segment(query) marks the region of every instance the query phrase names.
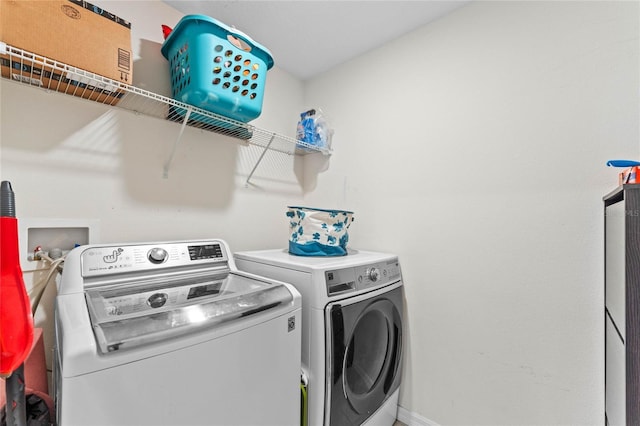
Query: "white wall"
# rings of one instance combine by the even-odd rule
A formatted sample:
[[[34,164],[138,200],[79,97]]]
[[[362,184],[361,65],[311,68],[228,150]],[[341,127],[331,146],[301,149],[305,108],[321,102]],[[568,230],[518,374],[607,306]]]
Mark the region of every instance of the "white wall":
[[[262,149],[247,147],[233,139],[191,128],[186,129],[170,168],[168,180],[162,177],[163,167],[181,129],[178,125],[67,96],[19,86],[2,80],[2,179],[11,180],[17,197],[17,213],[21,217],[99,218],[104,242],[217,236],[229,239],[246,248],[287,242],[286,204],[301,199],[303,192],[303,177],[292,156],[269,153],[256,172],[257,176],[248,188],[243,184]],[[132,46],[134,53],[134,85],[168,96],[168,64],[160,53],[162,38],[160,23],[174,26],[182,14],[158,1],[93,1],[98,5],[132,21]],[[302,108],[302,83],[275,67],[269,72],[262,117],[252,122],[258,126],[290,136],[295,135],[297,111]],[[282,222],[282,233],[273,223]]]
[[[65,95],[47,92],[0,79],[0,179],[11,181],[16,197],[16,210],[19,221],[35,218],[77,219],[84,224],[86,219],[98,219],[101,242],[155,241],[200,238],[224,238],[234,251],[287,246],[288,222],[285,215],[287,205],[300,203],[304,191],[301,160],[285,154],[269,152],[259,166],[249,186],[245,186],[246,179],[262,150],[258,147],[245,146],[233,139],[191,128],[186,129],[170,168],[168,180],[163,178],[163,166],[179,133],[179,125],[117,109]],[[168,95],[169,65],[159,52],[162,41],[161,24],[175,25],[182,15],[158,1],[116,2],[92,1],[96,4],[133,22],[134,82],[138,87]],[[301,82],[275,67],[268,75],[262,116],[253,122],[258,126],[290,136],[295,135],[297,113],[302,110],[303,91]],[[52,345],[53,293],[48,292],[36,317],[36,325],[46,328],[45,344]],[[24,271],[47,265],[31,263],[21,265]],[[27,273],[24,278],[28,288],[32,287],[33,273]]]
[[[436,22],[330,71],[306,85],[306,103],[324,108],[335,126],[334,150],[328,171],[318,176],[317,188],[306,196],[306,204],[339,206],[356,211],[350,239],[352,246],[399,253],[406,285],[409,340],[400,404],[408,410],[442,425],[603,424],[603,235],[602,196],[617,186],[617,170],[605,168],[606,159],[638,158],[639,100],[638,2],[484,2],[475,2]]]
[[[357,217],[351,232],[351,246],[399,253],[406,283],[408,338],[401,406],[439,424],[602,424],[603,347],[602,314],[602,195],[615,187],[617,171],[603,167],[608,158],[637,158],[639,133],[638,2],[473,2],[443,19],[369,53],[303,85],[280,69],[270,71],[263,114],[256,125],[292,135],[297,115],[306,106],[321,106],[335,127],[334,154],[327,163],[325,158],[307,157],[303,160],[269,153],[252,186],[245,188],[244,180],[259,152],[215,135],[187,128],[166,181],[161,169],[179,130],[176,125],[0,81],[0,178],[14,184],[18,217],[99,218],[102,242],[211,237],[225,237],[235,250],[283,246],[286,240],[285,205],[294,203],[354,209]],[[174,25],[180,15],[160,2],[94,2],[134,22],[135,85],[166,94],[166,70],[159,54],[160,24]],[[50,310],[38,316],[41,324],[52,319]]]

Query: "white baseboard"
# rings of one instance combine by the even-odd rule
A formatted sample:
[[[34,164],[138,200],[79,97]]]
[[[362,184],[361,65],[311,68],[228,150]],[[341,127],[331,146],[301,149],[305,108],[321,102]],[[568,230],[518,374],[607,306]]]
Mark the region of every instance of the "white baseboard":
[[[397,420],[409,426],[439,426],[436,422],[429,420],[398,405]]]

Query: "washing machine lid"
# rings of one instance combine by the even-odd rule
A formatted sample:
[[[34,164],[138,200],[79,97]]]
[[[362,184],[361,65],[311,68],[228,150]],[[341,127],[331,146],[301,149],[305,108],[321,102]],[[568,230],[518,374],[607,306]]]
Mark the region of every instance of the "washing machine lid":
[[[250,278],[234,273],[222,273],[217,275],[199,274],[170,279],[157,279],[144,282],[133,282],[88,289],[85,294],[93,330],[99,347],[103,354],[160,341],[194,331],[217,326],[283,305],[293,303],[294,296],[284,284]]]

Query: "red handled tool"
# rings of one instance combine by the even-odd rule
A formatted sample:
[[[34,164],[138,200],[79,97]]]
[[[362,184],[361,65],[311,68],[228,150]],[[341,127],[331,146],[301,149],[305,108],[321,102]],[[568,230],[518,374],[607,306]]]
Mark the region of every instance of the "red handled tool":
[[[33,342],[33,320],[30,307],[30,302],[25,287],[19,260],[17,220],[15,213],[15,198],[10,182],[2,181],[0,185],[0,377],[6,378],[6,413],[8,426],[19,426],[26,425],[26,407],[25,402],[23,364],[29,353]]]

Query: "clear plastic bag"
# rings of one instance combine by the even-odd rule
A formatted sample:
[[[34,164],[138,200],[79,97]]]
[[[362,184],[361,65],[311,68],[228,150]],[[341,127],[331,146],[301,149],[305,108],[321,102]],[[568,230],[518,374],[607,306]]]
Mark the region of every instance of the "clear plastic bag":
[[[311,109],[300,113],[300,119],[298,122],[296,136],[297,140],[305,144],[298,143],[298,147],[302,149],[308,149],[307,145],[326,151],[331,150],[333,131],[330,127],[324,115],[320,109]]]

